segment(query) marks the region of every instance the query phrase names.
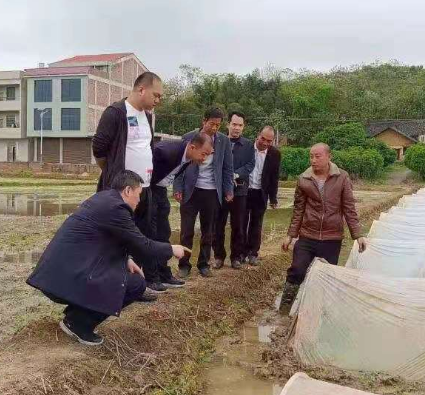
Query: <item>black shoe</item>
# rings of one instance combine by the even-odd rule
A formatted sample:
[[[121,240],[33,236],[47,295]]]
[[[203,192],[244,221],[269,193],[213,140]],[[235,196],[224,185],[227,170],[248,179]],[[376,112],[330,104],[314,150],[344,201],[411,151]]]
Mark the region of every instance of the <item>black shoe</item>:
[[[221,269],[224,265],[224,259],[222,259],[216,258],[214,264],[213,268],[219,270],[217,269]]]
[[[90,346],[100,346],[103,342],[103,338],[96,333],[92,332],[88,332],[78,331],[74,328],[73,328],[71,323],[64,318],[59,324],[60,328],[69,336],[77,340],[79,343]]]
[[[192,268],[184,267],[182,268],[180,268],[178,274],[179,277],[184,279],[189,277],[191,269]]]
[[[151,303],[157,301],[158,297],[158,295],[148,288],[147,289],[137,300],[138,302]]]
[[[242,269],[242,265],[240,261],[236,260],[235,260],[231,262],[231,267],[234,269]]]
[[[173,276],[171,276],[171,277],[167,279],[162,281],[162,284],[167,288],[180,288],[185,286],[185,281],[179,280]]]
[[[259,261],[258,257],[254,256],[248,256],[248,263],[253,266],[259,266],[260,264],[260,259]]]
[[[148,282],[147,284],[147,288],[149,288],[152,292],[157,293],[162,293],[167,291],[167,287],[165,287],[162,283],[158,282]]]
[[[292,304],[295,298],[296,297],[300,286],[296,284],[288,283],[290,282],[285,282],[283,289],[282,297],[281,300],[279,308],[279,312],[282,314],[289,314]]]
[[[199,269],[199,271],[202,277],[213,277],[213,274],[209,268],[210,267],[206,267]]]

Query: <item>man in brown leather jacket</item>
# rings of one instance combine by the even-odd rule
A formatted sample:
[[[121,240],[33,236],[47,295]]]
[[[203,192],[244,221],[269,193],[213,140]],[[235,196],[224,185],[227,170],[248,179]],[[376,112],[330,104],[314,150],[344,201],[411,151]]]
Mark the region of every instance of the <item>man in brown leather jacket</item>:
[[[347,173],[331,162],[331,152],[328,145],[321,143],[313,146],[310,151],[310,159],[311,167],[301,174],[298,181],[295,193],[293,214],[288,233],[281,248],[287,252],[293,239],[299,237],[294,246],[292,264],[288,270],[281,303],[280,310],[284,311],[286,307],[290,306],[298,290],[299,286],[304,280],[308,267],[315,257],[320,257],[337,266],[344,234],[344,217],[352,238],[358,241],[360,253],[366,249],[365,239],[361,235],[360,223],[357,215],[351,182]]]

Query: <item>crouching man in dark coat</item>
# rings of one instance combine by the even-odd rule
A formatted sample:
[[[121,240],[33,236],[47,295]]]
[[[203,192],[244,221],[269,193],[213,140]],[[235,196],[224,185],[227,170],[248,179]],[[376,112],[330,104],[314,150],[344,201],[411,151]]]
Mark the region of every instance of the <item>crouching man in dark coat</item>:
[[[68,305],[64,311],[65,317],[60,323],[61,330],[86,345],[100,345],[104,340],[93,330],[110,315],[119,316],[122,309],[136,301],[142,301],[146,285],[141,269],[133,261],[141,262],[145,259],[159,258],[167,260],[174,256],[181,259],[185,253],[183,247],[155,241],[146,238],[137,228],[133,219],[133,213],[139,202],[143,181],[140,176],[130,170],[124,170],[115,177],[110,190],[99,192],[81,204],[80,208],[63,223],[44,252],[36,268],[27,281],[28,284],[40,290],[48,297],[55,302]]]

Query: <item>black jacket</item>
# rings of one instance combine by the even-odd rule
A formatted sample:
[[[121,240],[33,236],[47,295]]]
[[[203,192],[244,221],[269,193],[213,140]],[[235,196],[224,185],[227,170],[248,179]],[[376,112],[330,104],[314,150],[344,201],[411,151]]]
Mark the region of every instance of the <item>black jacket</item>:
[[[157,143],[154,145],[153,156],[153,171],[151,181],[152,187],[162,180],[172,172],[176,168],[180,165],[188,142],[181,140],[166,140]],[[182,173],[189,164],[188,161],[177,174],[178,175]]]
[[[235,196],[245,196],[248,194],[249,178],[250,174],[253,170],[255,166],[255,151],[253,143],[249,140],[241,136],[234,144],[232,149],[234,173],[238,174],[239,176],[236,180],[236,185],[234,192]]]
[[[125,169],[125,158],[128,132],[127,113],[125,102],[126,98],[121,100],[106,108],[101,117],[92,144],[93,154],[95,158],[106,158],[106,168],[103,170],[99,179],[97,190],[98,192],[110,188],[112,181],[116,174]],[[151,148],[153,151],[153,138],[154,132],[152,124],[152,116],[149,112],[145,112],[152,132]]]
[[[262,175],[261,181],[263,197],[265,204],[269,200],[271,204],[277,204],[277,197],[279,177],[280,173],[281,161],[281,155],[280,151],[276,148],[272,146],[268,149],[265,160]]]
[[[172,257],[172,249],[170,244],[153,241],[145,237],[135,225],[131,208],[123,201],[120,194],[115,190],[108,190],[96,194],[84,202],[77,211],[68,218],[59,229],[44,252],[36,268],[27,281],[29,285],[66,302],[91,310],[110,315],[119,315],[121,310],[126,289],[128,272],[127,267],[128,254],[132,255],[138,262],[151,258],[161,258],[167,260]]]

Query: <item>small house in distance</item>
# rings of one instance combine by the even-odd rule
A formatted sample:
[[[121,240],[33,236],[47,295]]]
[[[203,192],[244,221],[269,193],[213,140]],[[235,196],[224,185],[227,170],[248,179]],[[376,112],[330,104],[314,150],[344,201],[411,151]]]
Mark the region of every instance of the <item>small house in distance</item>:
[[[371,122],[366,126],[369,136],[382,141],[397,152],[397,160],[403,160],[407,148],[416,143],[421,142],[425,142],[425,120],[392,120],[386,121]]]

